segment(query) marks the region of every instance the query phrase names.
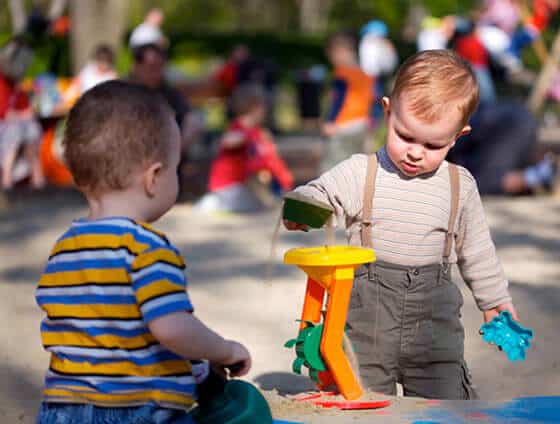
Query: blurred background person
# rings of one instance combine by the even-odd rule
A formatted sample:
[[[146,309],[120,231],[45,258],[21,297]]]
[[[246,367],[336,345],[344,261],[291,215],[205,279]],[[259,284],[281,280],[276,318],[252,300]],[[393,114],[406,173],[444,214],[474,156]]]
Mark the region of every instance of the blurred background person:
[[[39,147],[42,134],[41,128],[34,114],[29,97],[22,87],[21,81],[29,63],[28,59],[20,56],[20,51],[25,51],[27,45],[22,38],[16,37],[8,42],[2,49],[0,56],[0,151],[1,185],[4,190],[11,189],[17,181],[29,174],[31,186],[36,189],[45,186],[45,181],[39,160]],[[21,152],[26,162],[17,162]]]
[[[374,79],[373,88],[373,98],[370,117],[372,126],[375,126],[378,120],[382,118],[383,112],[381,103],[381,99],[385,94],[385,84],[387,80],[395,70],[398,63],[398,55],[395,47],[388,37],[389,33],[388,27],[383,21],[377,20],[371,20],[360,30],[361,36],[359,47],[359,56],[360,66],[363,71]]]
[[[419,51],[439,49],[446,49],[448,44],[454,33],[455,29],[455,16],[447,16],[440,18],[429,16],[422,19],[421,29],[417,36],[417,50]]]
[[[522,103],[511,101],[481,103],[470,122],[472,129],[470,134],[463,136],[449,152],[448,159],[452,162],[463,166],[469,170],[477,182],[481,194],[486,195],[509,194],[532,194],[541,190],[552,192],[558,170],[555,159],[551,156],[542,152],[538,147],[537,134],[538,125],[537,121]]]
[[[224,211],[231,212],[252,212],[276,205],[284,192],[293,188],[293,176],[278,154],[270,132],[263,128],[266,115],[266,98],[262,88],[256,85],[242,85],[235,90],[233,97],[233,108],[235,117],[220,140],[217,155],[211,165],[208,188],[209,192],[201,198],[195,207],[202,212]]]
[[[164,49],[168,47],[168,41],[161,29],[164,19],[164,15],[161,9],[157,8],[152,8],[147,13],[143,22],[134,29],[130,35],[129,44],[130,49],[133,50],[144,45],[151,44],[155,44]]]
[[[109,80],[118,78],[118,76],[114,66],[114,53],[112,48],[106,44],[101,44],[96,47],[92,55],[91,61],[81,70],[77,77],[77,81],[79,85],[80,95],[81,95],[96,85]]]
[[[228,59],[215,72],[212,77],[214,83],[218,85],[218,90],[221,96],[225,97],[226,105],[226,115],[229,120],[233,117],[232,100],[232,95],[237,86],[240,84],[240,68],[250,57],[250,51],[248,47],[242,43],[238,45],[234,46]]]
[[[184,157],[188,150],[189,144],[195,139],[200,129],[193,127],[192,122],[189,118],[190,108],[188,101],[180,91],[168,84],[165,78],[165,68],[167,57],[167,51],[157,44],[147,44],[137,47],[133,52],[134,60],[131,73],[128,77],[129,81],[137,83],[148,87],[163,96],[175,112],[175,118],[181,130],[182,140],[182,153]]]
[[[329,101],[329,109],[323,127],[323,134],[328,137],[325,155],[321,164],[322,171],[330,168],[353,154],[364,152],[370,109],[373,99],[374,78],[366,74],[359,66],[355,37],[347,32],[337,32],[330,36],[327,45],[327,55],[333,67],[333,76]]]
[[[62,105],[59,105],[54,109],[59,111],[63,110],[66,112],[74,104],[76,100],[88,90],[92,88],[96,85],[106,81],[118,78],[118,75],[114,67],[114,53],[112,48],[104,43],[96,47],[89,62],[85,65],[76,77],[74,77],[70,85],[61,95]]]

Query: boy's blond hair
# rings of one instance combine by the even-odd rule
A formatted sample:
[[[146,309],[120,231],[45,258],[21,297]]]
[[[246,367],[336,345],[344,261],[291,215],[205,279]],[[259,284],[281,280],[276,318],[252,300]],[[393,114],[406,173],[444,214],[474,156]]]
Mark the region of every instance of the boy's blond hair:
[[[397,100],[402,94],[406,94],[408,106],[416,117],[428,123],[436,122],[452,107],[457,107],[462,115],[462,127],[466,124],[478,105],[479,97],[479,87],[474,73],[469,64],[452,51],[448,50],[428,50],[416,54],[407,59],[399,68],[393,90],[390,99]]]
[[[129,183],[131,174],[150,162],[160,161],[165,165],[168,160],[168,156],[173,118],[172,110],[163,98],[156,93],[142,86],[118,80],[113,80],[99,85],[87,91],[71,109],[66,125],[63,143],[65,148],[64,156],[77,187],[84,192],[98,194],[108,191],[126,189]]]

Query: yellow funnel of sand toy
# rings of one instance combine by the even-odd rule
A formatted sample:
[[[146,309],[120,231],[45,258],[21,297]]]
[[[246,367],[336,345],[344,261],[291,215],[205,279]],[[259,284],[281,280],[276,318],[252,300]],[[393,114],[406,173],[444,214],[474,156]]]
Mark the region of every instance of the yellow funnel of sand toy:
[[[300,331],[311,325],[318,325],[321,321],[324,298],[327,293],[327,302],[320,345],[320,354],[327,367],[327,371],[319,373],[319,387],[323,388],[334,382],[343,396],[350,401],[362,397],[363,391],[343,350],[343,336],[352,288],[355,269],[361,265],[375,261],[375,252],[371,249],[352,246],[325,246],[305,248],[291,249],[284,255],[284,264],[299,266],[308,276],[307,285],[301,320]]]

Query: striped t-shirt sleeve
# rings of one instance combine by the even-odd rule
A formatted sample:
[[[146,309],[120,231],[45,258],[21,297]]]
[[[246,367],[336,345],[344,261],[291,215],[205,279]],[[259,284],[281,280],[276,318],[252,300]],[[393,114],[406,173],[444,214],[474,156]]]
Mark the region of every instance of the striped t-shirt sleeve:
[[[193,308],[186,290],[187,282],[184,272],[185,264],[180,254],[169,246],[153,248],[138,255],[131,265],[132,287],[145,324],[159,317],[176,312],[184,311],[191,312]]]

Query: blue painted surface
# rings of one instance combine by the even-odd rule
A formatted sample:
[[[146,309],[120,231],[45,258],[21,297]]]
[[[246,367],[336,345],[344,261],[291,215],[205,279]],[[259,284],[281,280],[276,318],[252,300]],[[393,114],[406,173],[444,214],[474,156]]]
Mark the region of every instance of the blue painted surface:
[[[275,421],[274,419],[273,424],[304,424],[302,423],[294,422],[290,421],[276,420]]]
[[[439,422],[433,421],[415,421],[411,424],[440,424]]]
[[[502,420],[501,422],[514,423],[540,423],[544,424],[555,423],[560,423],[560,397],[535,397],[531,398],[525,398],[515,399],[500,408],[485,410],[484,413]]]
[[[560,397],[541,397],[521,398],[493,406],[488,406],[488,403],[478,402],[466,403],[459,408],[444,403],[430,407],[419,413],[405,414],[404,418],[409,419],[411,424],[474,424],[480,422],[486,424],[560,424]]]

